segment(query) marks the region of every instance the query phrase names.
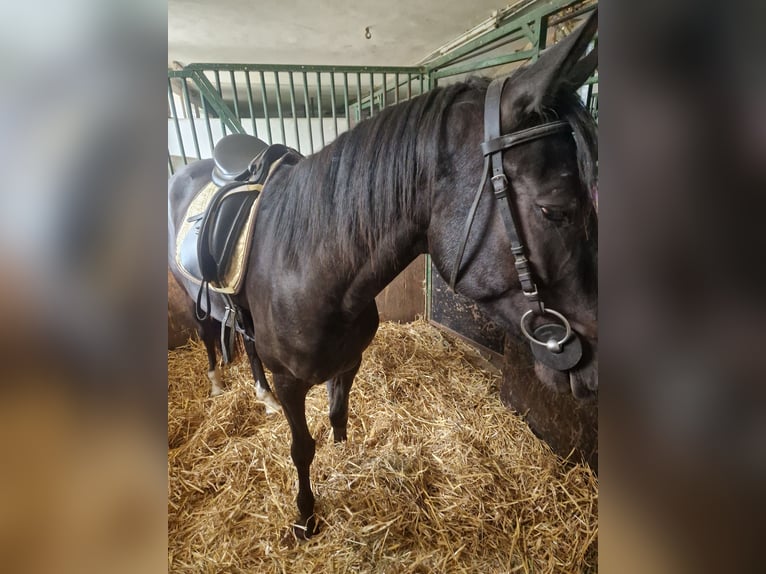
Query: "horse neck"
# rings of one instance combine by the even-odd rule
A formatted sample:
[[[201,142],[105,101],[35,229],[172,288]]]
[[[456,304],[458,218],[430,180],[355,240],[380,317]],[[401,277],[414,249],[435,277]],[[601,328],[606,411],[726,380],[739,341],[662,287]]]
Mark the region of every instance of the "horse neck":
[[[426,245],[425,230],[404,226],[395,232],[395,241],[386,247],[371,252],[365,262],[359,267],[353,270],[353,278],[347,295],[354,299],[372,298],[376,295],[387,285],[419,255],[426,252]]]

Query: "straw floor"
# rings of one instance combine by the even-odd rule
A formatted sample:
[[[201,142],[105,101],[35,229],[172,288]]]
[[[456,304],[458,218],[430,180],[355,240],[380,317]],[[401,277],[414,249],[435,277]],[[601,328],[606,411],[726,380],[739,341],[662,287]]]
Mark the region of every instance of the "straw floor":
[[[365,356],[351,394],[348,442],[334,445],[328,419],[326,394],[322,387],[312,389],[307,400],[307,420],[318,445],[311,471],[321,532],[307,543],[295,540],[289,527],[295,517],[296,474],[291,460],[289,430],[282,414],[268,415],[256,400],[249,367],[243,358],[226,370],[227,392],[210,399],[204,348],[197,342],[168,353],[168,566],[170,572],[337,573],[356,572],[427,573],[593,572],[597,571],[597,479],[588,467],[564,462],[532,435],[525,423],[500,403],[497,390],[500,374],[479,366],[482,359],[469,347],[421,321],[403,325],[383,323]]]

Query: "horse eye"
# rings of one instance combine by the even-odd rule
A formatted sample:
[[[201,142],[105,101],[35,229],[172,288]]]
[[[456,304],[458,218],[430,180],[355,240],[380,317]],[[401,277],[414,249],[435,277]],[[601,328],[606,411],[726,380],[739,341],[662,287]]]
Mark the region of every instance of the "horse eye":
[[[542,207],[541,205],[540,209],[544,217],[549,220],[556,223],[561,223],[568,222],[569,218],[568,214],[565,210],[548,207]]]

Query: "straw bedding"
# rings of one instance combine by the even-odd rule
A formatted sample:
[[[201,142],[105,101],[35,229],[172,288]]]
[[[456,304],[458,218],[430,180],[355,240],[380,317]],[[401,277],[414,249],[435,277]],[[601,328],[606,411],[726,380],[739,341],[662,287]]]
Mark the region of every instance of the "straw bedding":
[[[327,398],[323,388],[314,388],[308,395],[306,414],[318,447],[311,471],[321,532],[307,543],[295,540],[289,527],[295,517],[296,474],[290,456],[289,429],[283,414],[268,415],[257,401],[245,355],[226,369],[227,393],[210,399],[206,355],[198,341],[168,353],[168,487],[168,565],[170,572],[283,572],[287,573],[352,572],[596,572],[598,481],[588,467],[566,463],[532,435],[525,423],[501,404],[498,397],[499,373],[483,366],[476,351],[421,321],[410,324],[383,323],[363,362],[351,393],[348,442],[334,445],[327,415]]]

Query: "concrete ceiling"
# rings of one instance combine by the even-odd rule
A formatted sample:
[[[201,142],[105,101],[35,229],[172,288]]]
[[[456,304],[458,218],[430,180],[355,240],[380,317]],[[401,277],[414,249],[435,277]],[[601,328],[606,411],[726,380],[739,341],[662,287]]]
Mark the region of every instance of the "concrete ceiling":
[[[247,0],[168,0],[168,60],[187,64],[197,62],[240,63],[408,66],[416,64],[429,54],[489,17],[491,12],[519,2],[515,0],[287,0],[280,1]],[[369,27],[371,38],[365,38],[365,30]]]

